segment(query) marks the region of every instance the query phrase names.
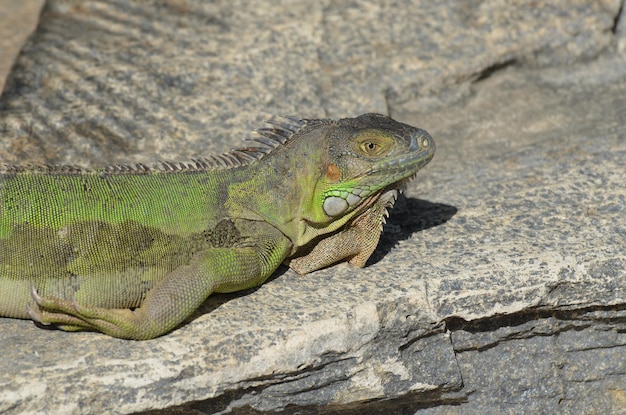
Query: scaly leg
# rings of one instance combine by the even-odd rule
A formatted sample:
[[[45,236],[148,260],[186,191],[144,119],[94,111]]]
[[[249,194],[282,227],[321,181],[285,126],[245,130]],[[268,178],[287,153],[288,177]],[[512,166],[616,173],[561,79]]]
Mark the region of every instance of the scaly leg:
[[[211,248],[201,253],[188,265],[177,268],[149,291],[141,306],[135,309],[112,309],[91,307],[63,299],[48,297],[42,297],[33,289],[33,296],[36,306],[30,308],[29,313],[34,320],[44,324],[54,324],[65,330],[71,331],[82,330],[97,330],[115,337],[140,340],[154,338],[171,331],[201,305],[212,292],[221,290],[225,287],[233,290],[249,288],[260,284],[267,279],[288,253],[288,241],[284,238],[275,240],[264,239],[260,247],[265,247],[266,252],[259,252],[259,247],[239,248]]]

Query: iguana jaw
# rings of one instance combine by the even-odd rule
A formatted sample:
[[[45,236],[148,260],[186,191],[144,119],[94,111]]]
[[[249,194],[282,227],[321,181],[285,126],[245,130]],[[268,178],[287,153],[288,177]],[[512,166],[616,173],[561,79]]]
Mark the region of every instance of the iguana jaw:
[[[357,180],[360,185],[367,185],[372,183],[379,188],[386,188],[389,184],[393,188],[399,189],[406,186],[406,184],[416,176],[417,172],[433,158],[435,151],[435,143],[431,136],[425,131],[420,129],[416,129],[416,133],[412,134],[408,152],[397,157],[385,159],[378,163],[374,164],[370,170],[362,175]]]

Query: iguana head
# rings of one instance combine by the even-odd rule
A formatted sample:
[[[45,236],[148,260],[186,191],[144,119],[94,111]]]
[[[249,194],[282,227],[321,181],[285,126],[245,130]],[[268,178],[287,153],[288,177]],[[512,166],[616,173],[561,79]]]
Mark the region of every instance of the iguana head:
[[[401,188],[426,164],[432,159],[435,151],[435,142],[426,131],[396,121],[380,114],[365,114],[356,118],[340,119],[330,134],[327,160],[324,167],[325,175],[316,187],[315,202],[327,217],[336,218],[367,206],[379,197],[388,197],[391,204],[395,200],[396,190]]]
[[[423,130],[397,122],[388,117],[376,114],[366,114],[356,118],[339,120],[329,125],[323,122],[318,125],[318,137],[323,136],[324,140],[316,142],[323,148],[316,154],[321,155],[313,192],[301,205],[294,247],[294,256],[289,259],[289,266],[298,273],[304,274],[344,260],[355,266],[363,267],[378,243],[387,211],[394,204],[398,192],[434,155],[435,145],[431,136]],[[315,125],[309,125],[315,131]]]

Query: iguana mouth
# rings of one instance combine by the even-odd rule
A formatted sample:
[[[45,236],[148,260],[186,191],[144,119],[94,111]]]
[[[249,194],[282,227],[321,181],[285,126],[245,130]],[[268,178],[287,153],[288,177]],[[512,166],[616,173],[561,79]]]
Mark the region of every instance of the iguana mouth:
[[[388,182],[379,192],[382,193],[394,189],[402,192],[406,187],[409,182],[415,178],[419,170],[432,159],[433,153],[419,154],[415,157],[410,158],[408,162],[403,162],[407,158],[397,159],[392,163],[389,163],[381,168],[378,167],[371,170],[362,176],[363,182],[375,182],[373,183]],[[360,184],[361,189],[367,188],[367,184]],[[370,195],[378,191],[372,190]],[[389,168],[390,165],[394,165],[394,168]],[[407,172],[412,172],[407,176]],[[367,193],[367,191],[363,191],[362,193]],[[381,175],[383,178],[381,181]],[[369,196],[366,194],[365,197]]]
[[[400,156],[385,160],[373,166],[373,168],[363,176],[364,180],[367,176],[368,181],[373,179],[376,183],[385,182],[392,187],[398,189],[404,186],[416,176],[417,172],[433,158],[435,151],[435,144],[433,138],[424,130],[418,129],[411,135],[411,139],[408,148],[408,152]],[[382,181],[379,176],[383,176]]]
[[[408,183],[415,178],[419,170],[432,159],[434,152],[434,142],[428,133],[422,132],[427,136],[423,138],[429,141],[427,146],[428,152],[425,154],[411,154],[409,158],[405,157],[394,160],[390,165],[396,165],[401,168],[393,170],[404,173],[408,170],[414,170],[410,175],[392,182],[378,192],[374,192],[380,196],[375,198],[375,195],[370,195],[371,202],[366,202],[365,205],[369,205],[377,200],[381,200],[385,202],[386,206],[383,222],[388,215],[387,210],[393,208],[399,194],[402,194],[407,187]],[[418,148],[414,144],[417,138],[413,137],[410,149]],[[373,170],[367,174],[371,175],[381,171]],[[425,153],[423,151],[419,153]]]

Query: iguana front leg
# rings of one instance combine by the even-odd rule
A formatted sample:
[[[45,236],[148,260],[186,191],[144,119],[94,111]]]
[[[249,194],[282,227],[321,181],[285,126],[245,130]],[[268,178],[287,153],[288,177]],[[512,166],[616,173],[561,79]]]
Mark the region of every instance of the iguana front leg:
[[[379,241],[384,221],[387,214],[387,209],[393,206],[397,196],[397,190],[390,190],[382,195],[369,207],[352,221],[344,230],[318,241],[309,252],[304,255],[292,259],[287,263],[293,270],[300,274],[305,274],[329,266],[346,259],[352,266],[363,267],[375,249]]]
[[[34,291],[33,296],[37,307],[30,310],[31,318],[43,324],[54,324],[65,330],[97,330],[115,337],[140,340],[154,338],[171,331],[201,305],[211,293],[240,290],[260,285],[268,278],[288,254],[290,247],[289,240],[277,231],[269,235],[259,236],[257,241],[244,248],[211,248],[197,254],[190,264],[176,268],[149,291],[141,306],[135,309],[117,309],[95,308],[58,298],[41,297]]]

